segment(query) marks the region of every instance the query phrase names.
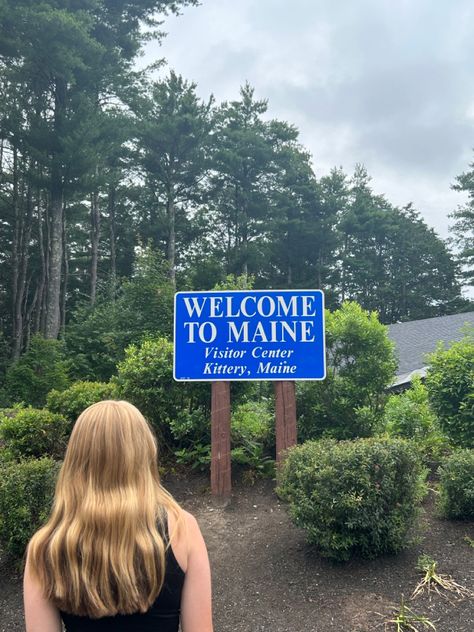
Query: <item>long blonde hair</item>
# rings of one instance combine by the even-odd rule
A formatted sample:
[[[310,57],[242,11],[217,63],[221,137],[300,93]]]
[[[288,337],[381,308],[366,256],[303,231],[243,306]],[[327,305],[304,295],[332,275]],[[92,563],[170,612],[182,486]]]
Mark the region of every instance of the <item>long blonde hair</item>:
[[[158,470],[156,440],[147,422],[137,408],[125,401],[102,401],[87,408],[79,417],[73,429],[56,486],[55,498],[49,520],[31,539],[28,549],[29,568],[42,586],[45,596],[63,611],[96,618],[108,615],[144,612],[150,607],[163,585],[165,569],[165,543],[162,536],[168,510],[174,514],[178,525],[181,512],[179,506],[161,485]]]

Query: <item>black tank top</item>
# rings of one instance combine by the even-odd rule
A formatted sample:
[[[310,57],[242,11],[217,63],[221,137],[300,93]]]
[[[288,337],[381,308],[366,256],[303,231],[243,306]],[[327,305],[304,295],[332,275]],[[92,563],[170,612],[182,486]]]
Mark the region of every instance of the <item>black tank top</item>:
[[[97,619],[69,614],[62,611],[60,613],[67,632],[178,632],[180,617],[180,611],[181,595],[184,582],[185,574],[179,565],[170,546],[168,546],[165,557],[166,561],[165,575],[163,587],[158,596],[147,612],[124,615],[107,616]],[[168,543],[169,538],[167,524],[165,519],[165,542]]]

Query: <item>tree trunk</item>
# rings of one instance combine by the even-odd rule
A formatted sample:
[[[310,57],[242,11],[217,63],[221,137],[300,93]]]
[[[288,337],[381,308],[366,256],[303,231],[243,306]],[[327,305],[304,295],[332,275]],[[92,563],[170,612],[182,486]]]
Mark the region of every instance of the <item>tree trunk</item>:
[[[167,258],[169,269],[169,278],[174,288],[176,288],[176,272],[175,265],[176,245],[175,222],[175,205],[172,193],[171,191],[168,192],[167,207],[168,229],[167,252]]]
[[[248,276],[248,222],[246,209],[244,209],[244,216],[242,226],[242,231],[241,252],[243,256],[242,269],[242,273],[246,279]]]
[[[39,291],[39,287],[37,284],[35,291],[34,296],[26,313],[25,318],[25,348],[28,349],[30,344],[31,335],[32,315],[38,308]]]
[[[346,296],[346,265],[348,246],[348,236],[346,233],[344,240],[344,248],[342,262],[342,273],[341,302],[342,304],[345,300]]]
[[[51,182],[50,219],[49,262],[49,273],[47,287],[47,310],[45,328],[45,338],[57,339],[60,329],[60,302],[61,276],[63,253],[63,207],[64,197],[61,152],[57,148],[52,155]],[[66,82],[62,79],[56,79],[55,100],[54,131],[56,144],[60,145],[63,133],[66,102]]]
[[[24,319],[25,312],[28,295],[28,291],[25,291],[27,275],[29,255],[29,247],[31,235],[32,223],[32,215],[33,203],[31,185],[28,184],[26,199],[26,217],[22,222],[20,237],[20,247],[19,251],[20,257],[20,262],[18,274],[18,282],[16,296],[16,300],[14,304],[14,325],[13,348],[13,360],[15,361],[19,359],[23,347]],[[30,163],[30,174],[32,166]]]
[[[63,245],[63,279],[61,297],[61,331],[64,336],[66,321],[66,310],[67,292],[69,269],[69,264],[67,248],[66,221],[66,214],[64,211],[63,218],[63,229],[62,233]]]
[[[60,304],[61,274],[63,254],[63,198],[62,187],[57,179],[53,177],[53,186],[51,192],[50,215],[50,228],[49,251],[50,255],[49,262],[49,271],[47,289],[47,306],[45,336],[46,338],[57,339],[60,329]]]
[[[114,185],[110,185],[109,189],[108,202],[110,244],[110,271],[114,296],[115,294],[115,284],[117,272],[116,267],[116,230],[115,201],[116,193]]]
[[[48,267],[47,262],[47,255],[44,240],[43,226],[42,205],[41,193],[38,188],[37,195],[37,210],[38,232],[38,243],[41,266],[41,275],[38,284],[37,306],[35,316],[34,333],[44,332],[45,297],[45,289],[47,285],[47,271]],[[45,210],[47,207],[47,203],[45,203]]]
[[[12,202],[14,217],[14,227],[12,245],[12,327],[13,349],[13,358],[18,360],[19,354],[15,356],[18,345],[17,340],[19,333],[17,329],[17,306],[19,274],[19,264],[20,242],[21,223],[19,198],[18,157],[18,153],[16,148],[13,149],[13,181]]]
[[[91,276],[90,299],[91,304],[94,305],[96,300],[97,286],[97,279],[98,257],[100,234],[100,220],[99,197],[98,191],[95,191],[91,196]]]

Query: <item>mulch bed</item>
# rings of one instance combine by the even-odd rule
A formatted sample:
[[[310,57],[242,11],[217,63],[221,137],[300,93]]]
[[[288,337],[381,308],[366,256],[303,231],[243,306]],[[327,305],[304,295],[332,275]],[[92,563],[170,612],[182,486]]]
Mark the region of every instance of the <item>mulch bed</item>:
[[[438,632],[471,632],[474,628],[474,601],[469,599],[455,600],[451,595],[448,600],[438,596],[417,598],[413,603],[408,599],[421,576],[416,567],[417,557],[425,552],[438,562],[438,571],[452,576],[459,583],[474,591],[474,550],[465,540],[465,535],[474,538],[474,523],[445,521],[435,516],[432,496],[424,504],[421,541],[398,556],[388,556],[374,560],[354,560],[345,564],[335,564],[323,558],[305,543],[304,533],[292,525],[282,504],[273,491],[274,483],[268,480],[259,481],[251,487],[236,482],[231,501],[227,504],[219,503],[210,496],[207,479],[199,477],[173,479],[166,482],[168,488],[182,505],[197,516],[207,544],[212,566],[215,621],[215,632],[354,632],[384,630],[384,621],[390,617],[392,607],[400,604],[402,593],[415,613],[427,615],[435,624]],[[21,597],[21,578],[4,559],[0,561],[0,632],[24,631]]]

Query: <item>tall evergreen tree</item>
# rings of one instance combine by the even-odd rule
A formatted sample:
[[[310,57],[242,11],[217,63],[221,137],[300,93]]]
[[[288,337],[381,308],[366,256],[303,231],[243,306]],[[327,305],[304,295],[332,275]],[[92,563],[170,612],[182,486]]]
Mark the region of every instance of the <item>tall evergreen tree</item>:
[[[267,110],[267,101],[254,99],[254,89],[247,84],[240,90],[240,101],[224,102],[216,114],[216,149],[213,162],[212,193],[211,209],[216,222],[220,227],[223,240],[221,250],[227,273],[248,274],[259,270],[259,264],[263,259],[263,245],[270,227],[274,209],[272,195],[282,168],[282,156],[285,148],[297,140],[298,134],[297,129],[287,123],[275,120],[266,121],[263,117]]]
[[[212,98],[206,103],[199,100],[196,94],[196,84],[189,83],[172,71],[165,80],[152,83],[146,95],[135,100],[134,108],[137,119],[138,154],[145,175],[148,211],[144,214],[143,231],[145,237],[150,236],[155,246],[164,245],[172,284],[176,286],[177,238],[185,232],[178,230],[189,223],[189,209],[200,201],[203,181],[210,167],[209,156],[211,144],[211,116]]]
[[[457,176],[455,183],[452,187],[455,190],[467,194],[467,202],[456,209],[450,216],[454,221],[451,230],[454,236],[454,240],[459,252],[459,257],[462,267],[462,277],[466,285],[474,286],[474,161],[469,166],[469,170]]]
[[[310,155],[300,147],[292,145],[282,151],[280,157],[281,172],[275,181],[272,193],[273,211],[268,238],[268,259],[261,272],[263,279],[267,278],[273,287],[315,287],[325,290],[328,301],[332,301],[334,280],[333,275],[335,251],[337,240],[336,226],[337,222],[337,209],[332,205],[329,193],[331,176],[324,181],[317,182],[310,163]]]
[[[348,206],[342,215],[339,227],[341,238],[340,250],[341,272],[340,296],[342,301],[349,299],[358,301],[365,309],[378,310],[382,322],[394,322],[398,320],[410,320],[452,313],[462,308],[463,304],[457,279],[457,266],[445,243],[431,230],[410,205],[401,211],[395,208],[382,196],[375,195],[369,184],[370,180],[365,169],[359,166],[353,177]]]

